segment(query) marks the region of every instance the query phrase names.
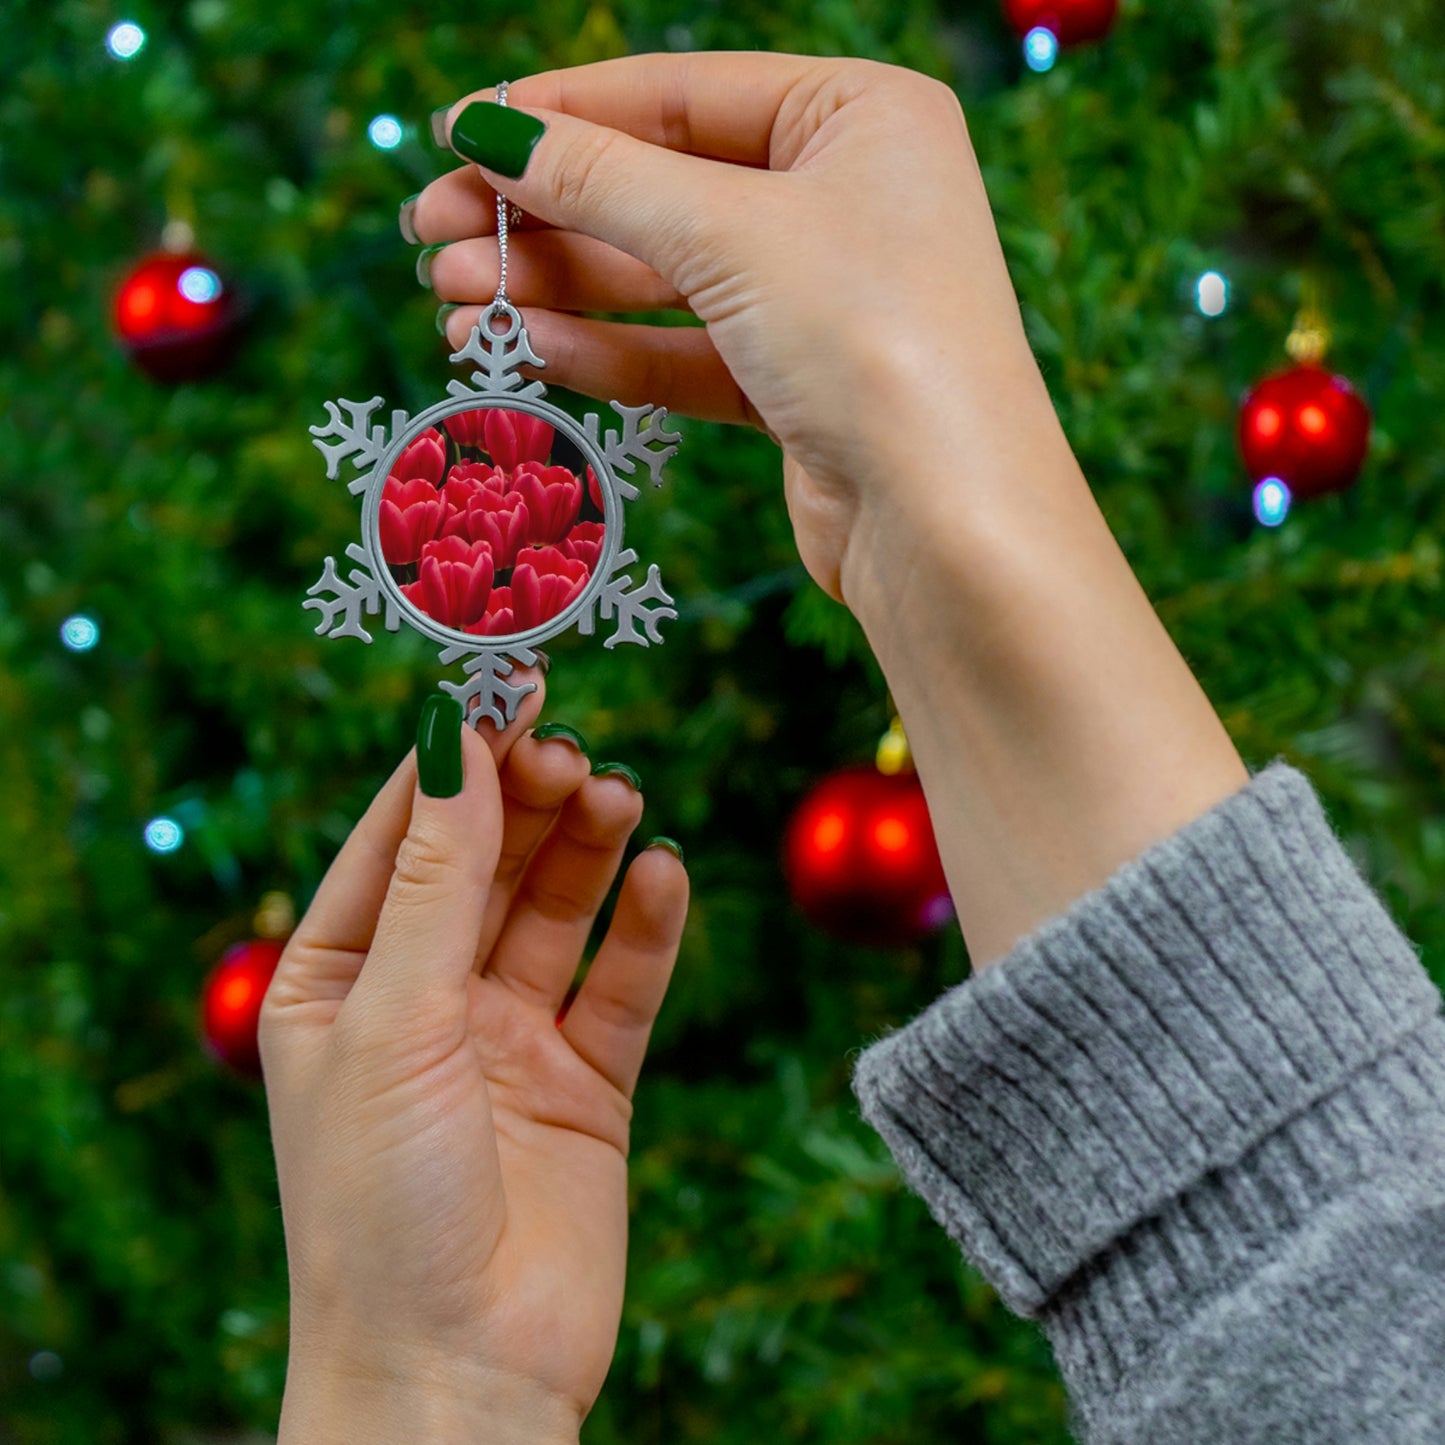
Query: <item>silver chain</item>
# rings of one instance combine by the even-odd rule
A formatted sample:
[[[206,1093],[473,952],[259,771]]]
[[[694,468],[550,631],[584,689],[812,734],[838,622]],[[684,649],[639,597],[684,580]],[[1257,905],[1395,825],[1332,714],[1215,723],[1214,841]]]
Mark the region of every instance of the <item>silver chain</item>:
[[[519,207],[509,206],[508,198],[497,192],[497,229],[500,262],[499,285],[488,314],[495,315],[511,304],[507,292],[509,224],[509,209],[511,225],[520,224],[522,214]],[[509,82],[503,81],[497,85],[497,104],[506,107]]]

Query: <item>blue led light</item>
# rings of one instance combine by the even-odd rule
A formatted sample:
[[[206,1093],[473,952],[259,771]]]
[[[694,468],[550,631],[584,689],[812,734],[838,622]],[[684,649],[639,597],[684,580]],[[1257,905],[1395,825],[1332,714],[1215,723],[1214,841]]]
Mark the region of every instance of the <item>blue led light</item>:
[[[1196,287],[1196,303],[1200,312],[1207,317],[1219,317],[1228,308],[1229,288],[1227,279],[1217,271],[1208,271],[1199,277]]]
[[[190,266],[182,272],[177,283],[180,294],[193,303],[203,304],[213,301],[220,296],[223,286],[219,276],[211,269],[200,266]]]
[[[1255,515],[1260,524],[1267,527],[1277,527],[1284,521],[1290,509],[1292,497],[1287,484],[1279,478],[1269,477],[1260,482],[1254,492],[1253,502]]]
[[[91,650],[98,643],[100,635],[99,625],[91,618],[79,613],[66,619],[60,628],[60,637],[65,647],[74,652],[85,652]]]
[[[1027,64],[1035,72],[1042,73],[1051,70],[1055,64],[1059,53],[1059,41],[1054,32],[1045,26],[1038,26],[1030,31],[1024,41],[1024,53]]]
[[[122,21],[111,28],[106,37],[106,47],[113,57],[120,60],[128,60],[135,57],[142,49],[146,42],[146,34],[140,26],[130,21]]]
[[[403,127],[397,117],[389,114],[382,114],[373,118],[368,127],[368,136],[372,144],[381,150],[390,150],[399,146],[403,138]]]
[[[171,818],[162,816],[152,819],[146,826],[144,835],[146,844],[152,851],[163,854],[171,853],[178,849],[184,841],[184,830],[178,822]]]

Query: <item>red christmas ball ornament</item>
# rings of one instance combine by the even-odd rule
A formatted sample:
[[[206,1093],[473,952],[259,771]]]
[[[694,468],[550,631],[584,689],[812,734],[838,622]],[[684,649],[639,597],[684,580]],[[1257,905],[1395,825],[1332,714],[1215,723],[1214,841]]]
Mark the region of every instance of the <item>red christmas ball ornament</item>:
[[[1025,38],[1038,28],[1052,32],[1061,48],[1102,39],[1110,32],[1117,17],[1118,0],[1004,0],[1006,18],[1020,38]]]
[[[226,952],[207,978],[202,990],[201,1029],[205,1044],[211,1054],[237,1072],[254,1078],[262,1075],[257,1031],[262,1002],[284,948],[279,940],[261,939],[237,944]]]
[[[1367,453],[1372,423],[1370,409],[1345,377],[1336,375],[1314,362],[1307,362],[1265,378],[1248,393],[1241,407],[1238,436],[1242,457],[1255,483],[1273,477],[1284,482],[1296,498],[1308,498],[1347,490],[1357,481]]]
[[[157,380],[171,382],[200,379],[220,369],[233,355],[239,315],[234,295],[217,270],[197,252],[166,252],[146,256],[123,280],[114,300],[114,321],[118,337],[133,360]]]
[[[913,942],[949,922],[954,912],[921,786],[912,771],[889,776],[868,765],[839,770],[816,785],[799,806],[789,824],[784,841],[784,866],[789,888],[799,909],[816,927],[847,941],[890,947]]]

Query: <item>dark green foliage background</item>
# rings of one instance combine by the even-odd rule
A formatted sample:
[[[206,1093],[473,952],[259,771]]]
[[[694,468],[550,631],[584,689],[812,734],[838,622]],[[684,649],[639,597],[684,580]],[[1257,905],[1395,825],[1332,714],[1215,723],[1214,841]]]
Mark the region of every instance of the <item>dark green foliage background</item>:
[[[409,634],[365,646],[319,641],[299,604],[322,559],[356,534],[356,503],[324,471],[306,433],[327,398],[378,394],[416,411],[442,390],[448,365],[395,225],[396,205],[444,166],[424,139],[382,155],[364,137],[370,116],[393,110],[424,135],[429,110],[501,77],[651,49],[760,48],[874,56],[947,78],[964,100],[1036,351],[1100,502],[1149,593],[1253,768],[1282,753],[1310,773],[1353,850],[1439,978],[1445,975],[1445,729],[1440,612],[1445,277],[1445,18],[1428,0],[1201,0],[1129,6],[1112,40],[1031,77],[989,0],[588,0],[136,4],[150,44],[127,66],[102,49],[117,12],[88,0],[12,0],[0,9],[0,1322],[0,1441],[175,1442],[275,1426],[285,1371],[286,1301],[283,1242],[261,1089],[217,1071],[196,1043],[197,985],[270,887],[305,901],[366,801],[408,745],[435,656]],[[812,778],[867,753],[887,721],[883,683],[853,623],[797,567],[771,447],[758,436],[690,422],[668,492],[645,494],[628,524],[683,604],[665,649],[614,655],[583,639],[556,646],[548,712],[643,771],[649,803],[641,837],[665,830],[687,843],[697,902],[636,1105],[631,1276],[616,1364],[584,1436],[593,1445],[1066,1440],[1063,1394],[1040,1336],[1007,1316],[898,1178],[846,1087],[853,1052],[967,974],[957,931],[912,951],[877,953],[834,946],[795,918],[780,882],[776,847],[789,809]],[[1300,509],[1274,532],[1254,528],[1231,434],[1242,389],[1276,364],[1306,275],[1320,286],[1336,330],[1332,360],[1366,391],[1379,421],[1368,470],[1355,493]],[[166,389],[136,373],[109,338],[110,294],[172,213],[255,303],[251,336],[222,378]],[[1193,313],[1192,280],[1210,265],[1229,273],[1237,304],[1215,323]],[[144,821],[165,810],[189,825],[185,849],[157,859],[140,844]],[[94,654],[67,655],[56,629],[80,609],[104,626]],[[60,1380],[32,1378],[35,1351],[62,1357]]]

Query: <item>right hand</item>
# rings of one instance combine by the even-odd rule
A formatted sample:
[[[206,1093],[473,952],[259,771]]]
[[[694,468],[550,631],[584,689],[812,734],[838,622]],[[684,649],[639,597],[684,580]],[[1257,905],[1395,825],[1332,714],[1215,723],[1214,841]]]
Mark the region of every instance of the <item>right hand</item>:
[[[436,295],[462,305],[448,320],[448,339],[460,346],[498,284],[494,185],[524,210],[524,225],[511,231],[509,294],[523,312],[548,380],[593,397],[662,404],[684,415],[760,426],[784,448],[786,496],[802,561],[829,595],[849,602],[850,547],[861,535],[894,554],[852,564],[871,573],[908,565],[909,536],[926,535],[980,502],[979,489],[1017,483],[1010,433],[1038,437],[1057,423],[1028,343],[960,106],[950,89],[913,71],[873,62],[757,53],[647,54],[526,77],[511,84],[507,103],[547,123],[520,180],[466,165],[434,181],[416,201],[412,221],[422,242],[457,242],[431,258]],[[588,319],[578,311],[625,313],[669,308],[692,311],[706,327],[657,327]],[[450,107],[447,131],[470,102],[496,98],[483,89]]]

